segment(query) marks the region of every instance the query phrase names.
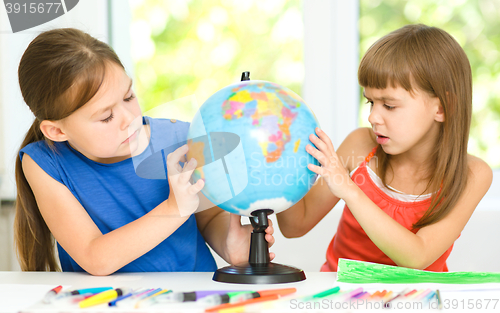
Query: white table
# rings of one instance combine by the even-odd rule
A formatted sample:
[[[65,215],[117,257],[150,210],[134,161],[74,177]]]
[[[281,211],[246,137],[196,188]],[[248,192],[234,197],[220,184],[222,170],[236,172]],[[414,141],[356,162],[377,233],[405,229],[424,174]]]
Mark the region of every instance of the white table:
[[[500,284],[462,285],[430,284],[414,284],[410,285],[388,284],[349,284],[336,282],[336,273],[305,272],[307,279],[301,282],[269,285],[233,284],[216,282],[212,280],[213,273],[209,272],[195,273],[135,273],[115,274],[103,277],[92,276],[85,273],[37,272],[0,272],[0,312],[31,312],[35,313],[44,312],[204,312],[204,308],[191,304],[173,304],[166,306],[156,307],[152,306],[143,310],[112,308],[102,305],[86,309],[72,308],[60,308],[40,303],[44,295],[49,289],[58,285],[73,289],[107,286],[116,288],[121,287],[143,287],[171,289],[175,291],[216,290],[259,290],[295,287],[298,291],[292,296],[286,297],[278,302],[244,307],[247,312],[311,312],[340,312],[363,311],[373,307],[345,305],[339,308],[344,303],[343,299],[331,298],[333,300],[324,299],[315,307],[310,307],[315,303],[309,303],[309,307],[299,303],[296,298],[317,293],[339,285],[342,290],[349,290],[361,287],[370,292],[385,289],[397,292],[405,288],[418,289],[441,289],[444,301],[448,301],[447,309],[453,312],[467,310],[467,306],[472,307],[468,312],[500,312]],[[404,310],[404,312],[436,312],[438,311],[419,308],[412,310]],[[373,312],[388,312],[374,307]],[[477,291],[463,291],[465,288]],[[490,299],[486,309],[486,301]],[[498,303],[493,307],[495,299]]]

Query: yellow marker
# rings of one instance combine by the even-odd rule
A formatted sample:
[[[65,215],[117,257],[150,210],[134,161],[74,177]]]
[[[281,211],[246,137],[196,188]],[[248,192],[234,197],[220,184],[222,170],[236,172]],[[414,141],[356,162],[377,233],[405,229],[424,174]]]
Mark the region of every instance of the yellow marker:
[[[407,297],[409,299],[413,299],[415,298],[425,291],[425,289],[421,289],[423,290],[420,290],[412,294]]]
[[[130,292],[131,288],[116,288],[118,289],[104,291],[86,299],[79,302],[79,306],[80,308],[84,308],[105,303],[112,301],[118,297],[126,294]]]

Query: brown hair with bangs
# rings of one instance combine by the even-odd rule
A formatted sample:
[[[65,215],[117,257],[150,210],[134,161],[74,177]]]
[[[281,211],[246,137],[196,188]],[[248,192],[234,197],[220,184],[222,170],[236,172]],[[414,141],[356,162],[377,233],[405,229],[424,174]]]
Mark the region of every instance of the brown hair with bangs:
[[[22,95],[26,103],[35,116],[34,121],[21,145],[20,149],[33,142],[44,140],[52,147],[53,143],[43,135],[40,129],[40,123],[44,120],[58,121],[65,118],[88,102],[98,91],[104,79],[106,64],[111,62],[124,68],[114,51],[106,44],[77,29],[66,28],[51,30],[40,34],[29,44],[22,57],[18,69],[19,83]],[[27,181],[22,168],[22,163],[18,152],[16,160],[15,172],[17,188],[16,211],[14,226],[16,248],[21,269],[25,271],[55,271],[60,269],[55,258],[55,241],[41,215],[34,195]]]
[[[364,87],[383,89],[389,84],[395,89],[398,85],[411,93],[417,88],[432,97],[438,97],[444,110],[445,120],[441,123],[438,141],[430,160],[431,167],[427,187],[424,193],[433,192],[431,205],[419,221],[414,224],[412,228],[417,229],[435,223],[443,218],[455,205],[466,186],[468,173],[467,150],[472,108],[472,79],[470,63],[464,51],[453,37],[439,28],[419,24],[405,26],[381,38],[370,47],[362,59],[358,71],[359,84]],[[379,166],[379,173],[385,186],[387,186],[386,175],[390,165],[390,156],[381,149],[377,149],[376,155]]]

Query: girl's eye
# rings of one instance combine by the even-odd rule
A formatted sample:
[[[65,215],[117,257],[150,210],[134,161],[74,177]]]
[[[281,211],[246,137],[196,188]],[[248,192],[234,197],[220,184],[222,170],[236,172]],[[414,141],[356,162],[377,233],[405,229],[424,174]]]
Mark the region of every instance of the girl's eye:
[[[384,104],[384,108],[385,106],[387,110],[392,110],[396,107],[392,106],[391,106]]]
[[[111,121],[112,120],[114,116],[112,112],[110,115],[111,116],[109,116],[103,120],[100,121],[106,123],[107,123]]]
[[[374,103],[373,105],[373,101],[367,100],[366,103],[367,104],[371,105],[370,106],[370,112],[372,110]]]
[[[124,99],[124,101],[128,102],[134,99],[135,97],[136,96],[132,93],[130,97]]]

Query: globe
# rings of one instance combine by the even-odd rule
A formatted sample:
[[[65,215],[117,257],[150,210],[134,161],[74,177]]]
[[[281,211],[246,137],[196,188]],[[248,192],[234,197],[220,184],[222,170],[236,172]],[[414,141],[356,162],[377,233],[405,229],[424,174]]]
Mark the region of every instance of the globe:
[[[270,210],[275,213],[286,210],[297,202],[309,191],[318,176],[306,167],[310,163],[318,165],[318,161],[306,152],[305,147],[309,140],[309,135],[315,132],[318,123],[313,113],[299,96],[289,89],[271,82],[251,80],[230,85],[218,91],[205,101],[196,114],[188,131],[189,158],[193,157],[199,162],[193,174],[193,180],[203,179],[205,183],[202,193],[214,204],[229,212],[250,217],[256,210]]]

